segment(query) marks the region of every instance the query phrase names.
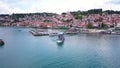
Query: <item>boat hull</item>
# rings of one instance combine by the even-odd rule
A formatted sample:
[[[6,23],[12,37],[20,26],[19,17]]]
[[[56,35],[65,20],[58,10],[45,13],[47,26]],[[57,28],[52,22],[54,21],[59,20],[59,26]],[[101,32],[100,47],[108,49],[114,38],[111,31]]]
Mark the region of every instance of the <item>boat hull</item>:
[[[57,40],[58,45],[59,44],[65,42],[62,40]]]

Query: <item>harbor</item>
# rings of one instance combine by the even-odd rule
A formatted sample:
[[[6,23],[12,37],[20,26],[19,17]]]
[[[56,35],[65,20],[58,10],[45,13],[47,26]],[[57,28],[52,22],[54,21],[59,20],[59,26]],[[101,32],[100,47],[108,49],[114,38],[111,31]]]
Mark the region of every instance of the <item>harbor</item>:
[[[120,37],[119,35],[115,35],[95,34],[79,34],[73,35],[65,34],[64,36],[65,38],[64,43],[60,44],[57,44],[56,39],[58,39],[58,36],[38,36],[36,37],[30,34],[29,31],[34,29],[29,28],[25,28],[7,27],[0,27],[0,32],[3,31],[5,32],[0,33],[0,37],[5,43],[5,45],[4,46],[0,46],[0,68],[59,68],[100,68],[119,68],[120,64],[120,58],[119,60],[120,54],[119,55],[120,49]],[[20,32],[17,30],[21,30]]]

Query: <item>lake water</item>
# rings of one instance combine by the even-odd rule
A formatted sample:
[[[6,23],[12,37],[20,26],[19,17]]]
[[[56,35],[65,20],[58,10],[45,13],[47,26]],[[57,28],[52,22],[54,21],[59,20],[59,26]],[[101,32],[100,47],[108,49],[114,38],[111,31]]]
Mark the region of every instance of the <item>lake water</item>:
[[[60,45],[56,44],[56,37],[42,36],[36,36],[38,37],[32,36],[29,32],[30,28],[25,28],[7,27],[0,27],[0,38],[4,40],[5,44],[4,46],[0,47],[0,68],[120,68],[120,36],[118,35],[87,35],[83,34],[75,35],[65,35],[65,41],[63,45]]]

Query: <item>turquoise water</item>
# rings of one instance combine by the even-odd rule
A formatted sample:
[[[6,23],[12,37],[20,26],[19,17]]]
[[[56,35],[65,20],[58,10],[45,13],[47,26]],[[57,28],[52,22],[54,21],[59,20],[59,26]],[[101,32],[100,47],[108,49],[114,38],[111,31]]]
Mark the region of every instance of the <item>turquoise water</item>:
[[[75,35],[65,35],[65,40],[64,44],[60,45],[56,44],[56,37],[51,37],[47,36],[37,37],[32,36],[28,31],[31,29],[29,28],[25,28],[7,27],[0,27],[0,38],[4,40],[5,42],[5,46],[0,47],[0,68],[120,68],[120,36],[118,35],[87,35],[83,34]]]

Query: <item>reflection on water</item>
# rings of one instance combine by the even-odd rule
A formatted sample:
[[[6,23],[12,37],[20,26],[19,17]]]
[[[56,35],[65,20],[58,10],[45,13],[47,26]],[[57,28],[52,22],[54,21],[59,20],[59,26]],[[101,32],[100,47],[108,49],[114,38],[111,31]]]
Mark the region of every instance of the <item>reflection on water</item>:
[[[49,36],[50,40],[52,40],[53,42],[57,42],[55,41],[59,38],[56,36]]]
[[[57,42],[57,44],[59,48],[63,48],[64,44],[64,41],[63,43],[59,43],[59,45]]]

